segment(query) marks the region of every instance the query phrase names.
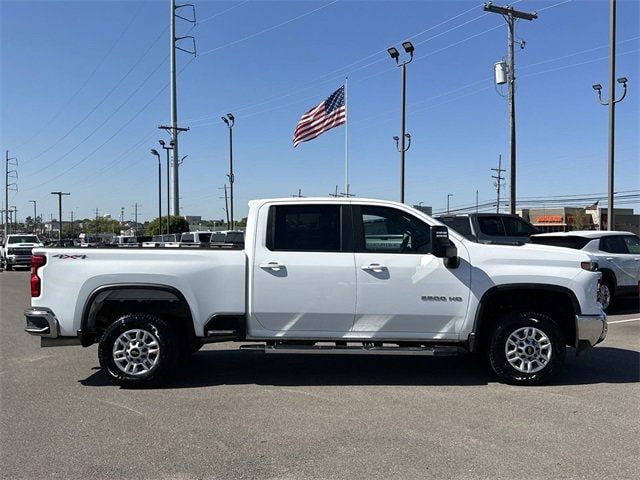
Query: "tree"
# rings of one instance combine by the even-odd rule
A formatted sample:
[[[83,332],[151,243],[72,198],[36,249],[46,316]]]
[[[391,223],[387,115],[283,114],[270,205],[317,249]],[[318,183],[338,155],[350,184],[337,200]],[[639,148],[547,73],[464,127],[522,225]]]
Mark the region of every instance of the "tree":
[[[181,233],[189,231],[189,224],[185,218],[177,216],[171,216],[169,223],[169,233]],[[146,235],[157,235],[161,234],[166,233],[166,227],[167,217],[163,215],[162,220],[162,231],[160,231],[160,223],[158,217],[149,222],[146,228]]]
[[[96,218],[98,219],[91,220],[85,223],[85,233],[95,234],[102,233],[111,233],[118,234],[120,231],[120,223],[116,220],[105,218]]]

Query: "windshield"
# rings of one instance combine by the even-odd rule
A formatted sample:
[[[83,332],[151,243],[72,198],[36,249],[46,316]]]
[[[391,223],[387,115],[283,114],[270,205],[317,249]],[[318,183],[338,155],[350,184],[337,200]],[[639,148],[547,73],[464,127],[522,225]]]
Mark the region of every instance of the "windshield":
[[[36,236],[26,235],[24,236],[12,236],[8,238],[8,243],[39,243],[38,237]]]

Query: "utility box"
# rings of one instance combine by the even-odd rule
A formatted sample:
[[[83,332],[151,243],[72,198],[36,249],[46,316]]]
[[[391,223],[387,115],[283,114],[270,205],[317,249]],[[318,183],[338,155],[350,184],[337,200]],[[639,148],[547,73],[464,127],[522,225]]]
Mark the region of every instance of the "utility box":
[[[506,61],[501,61],[494,64],[494,71],[495,81],[496,85],[502,85],[507,83],[507,79],[508,67]]]

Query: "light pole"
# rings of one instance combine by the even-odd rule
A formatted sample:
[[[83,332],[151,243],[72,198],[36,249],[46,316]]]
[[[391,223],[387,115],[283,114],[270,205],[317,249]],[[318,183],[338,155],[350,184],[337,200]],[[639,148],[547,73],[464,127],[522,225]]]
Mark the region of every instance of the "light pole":
[[[164,140],[159,140],[159,143],[166,152],[167,172],[167,212],[166,233],[169,234],[170,232],[170,200],[169,196],[170,188],[170,156],[169,152],[174,149],[175,145],[174,140],[171,140],[168,147],[165,144]],[[174,212],[175,215],[179,215],[179,212]]]
[[[57,239],[61,240],[62,238],[62,227],[63,223],[62,218],[62,196],[68,196],[71,194],[67,192],[56,191],[58,192],[51,192],[52,195],[57,195],[58,197],[59,223],[59,238]]]
[[[33,233],[37,234],[37,204],[36,200],[29,200],[30,203],[33,203],[34,211],[34,231]]]
[[[230,222],[231,230],[235,229],[234,228],[234,202],[233,187],[234,183],[233,164],[233,129],[235,118],[230,112],[225,116],[221,117],[223,121],[227,126],[229,131],[229,171],[228,176],[229,180],[230,204]]]
[[[615,229],[614,216],[614,162],[615,140],[615,104],[620,102],[625,98],[627,91],[627,77],[618,77],[617,82],[622,84],[623,88],[623,94],[619,99],[615,100],[615,49],[616,27],[616,0],[610,0],[610,54],[609,64],[610,68],[609,89],[609,101],[603,102],[601,94],[602,87],[599,83],[592,86],[598,95],[598,99],[601,104],[609,107],[608,170],[608,195],[607,200],[608,204],[607,223],[607,230],[611,231]]]
[[[157,157],[158,163],[158,210],[159,228],[158,232],[162,235],[162,224],[161,203],[162,202],[161,195],[162,197],[161,190],[161,160],[159,152],[155,149],[151,149],[150,152],[153,155]]]
[[[451,212],[450,211],[450,198],[453,197],[453,194],[447,194],[447,213]]]
[[[405,194],[405,152],[410,148],[410,136],[405,133],[406,113],[406,65],[410,63],[413,59],[414,53],[414,47],[411,42],[407,41],[402,43],[402,47],[409,56],[409,59],[402,62],[399,61],[399,52],[396,47],[391,47],[386,50],[401,70],[401,129],[399,137],[394,137],[397,148],[400,154],[400,202],[404,204]],[[409,139],[409,144],[405,146],[405,139]]]

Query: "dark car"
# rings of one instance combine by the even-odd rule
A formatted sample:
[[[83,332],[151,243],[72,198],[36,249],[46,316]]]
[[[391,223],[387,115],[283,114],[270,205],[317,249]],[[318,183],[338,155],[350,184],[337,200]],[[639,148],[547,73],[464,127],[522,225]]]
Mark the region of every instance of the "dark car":
[[[471,213],[473,214],[444,215],[436,217],[439,221],[468,239],[480,243],[505,244],[515,245],[528,243],[532,235],[539,233],[537,229],[527,221],[516,215],[495,213]]]

